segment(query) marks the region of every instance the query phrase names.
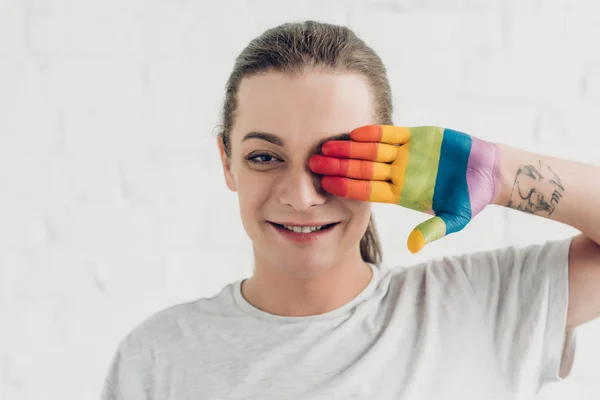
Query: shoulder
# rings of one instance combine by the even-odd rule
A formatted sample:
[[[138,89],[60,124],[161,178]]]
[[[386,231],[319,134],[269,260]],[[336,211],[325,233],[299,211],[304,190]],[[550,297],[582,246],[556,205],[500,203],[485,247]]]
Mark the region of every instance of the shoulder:
[[[424,261],[413,265],[409,267],[397,267],[390,269],[395,271],[408,270],[417,273],[429,273],[434,272],[443,274],[447,272],[454,273],[456,270],[471,266],[485,268],[483,267],[490,266],[520,264],[524,262],[541,261],[564,257],[568,252],[572,238],[566,238],[538,243],[519,245],[510,245],[460,254],[450,255]]]
[[[153,354],[160,349],[168,347],[193,332],[200,334],[214,324],[210,323],[212,319],[221,318],[234,308],[229,307],[231,288],[230,283],[218,293],[210,297],[204,297],[188,302],[176,304],[157,311],[137,324],[124,338],[120,344],[120,350],[125,351],[141,352]]]
[[[438,257],[407,265],[382,264],[378,265],[382,277],[380,285],[405,285],[424,281],[449,283],[454,282],[463,282],[462,280],[469,271],[475,269],[481,273],[499,268],[509,269],[513,266],[518,266],[525,263],[540,262],[557,258],[562,259],[568,252],[570,240],[559,240],[521,246],[511,245],[472,252]]]
[[[512,281],[540,281],[544,278],[551,278],[555,275],[560,279],[565,275],[571,238],[530,244],[520,246],[512,245],[473,252],[447,256],[428,260],[408,266],[381,267],[383,278],[381,284],[385,291],[397,289],[400,293],[404,288],[404,293],[412,293],[407,288],[413,287],[415,292],[433,294],[437,289],[447,292],[461,291],[467,289],[475,292],[480,291],[485,294],[489,288],[503,287]]]
[[[484,252],[479,255],[475,255],[478,253],[437,257],[411,264],[406,265],[390,264],[383,264],[379,266],[382,278],[380,282],[384,285],[410,284],[425,279],[431,281],[447,281],[455,278],[457,273],[459,273],[462,265],[477,257],[493,257],[493,252]]]

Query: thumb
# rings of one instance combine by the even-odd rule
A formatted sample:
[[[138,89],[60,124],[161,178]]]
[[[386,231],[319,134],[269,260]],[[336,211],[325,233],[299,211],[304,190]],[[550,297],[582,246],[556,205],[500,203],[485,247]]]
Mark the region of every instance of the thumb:
[[[449,234],[460,230],[466,226],[469,220],[461,221],[464,219],[453,215],[441,213],[440,214],[418,225],[411,233],[407,241],[407,246],[410,252],[414,254],[419,252],[424,246]]]

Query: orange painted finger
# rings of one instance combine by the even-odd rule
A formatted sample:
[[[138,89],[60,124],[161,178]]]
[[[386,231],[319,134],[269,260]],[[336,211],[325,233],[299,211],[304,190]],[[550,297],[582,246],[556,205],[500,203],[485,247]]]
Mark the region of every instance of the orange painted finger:
[[[378,142],[392,144],[405,144],[410,140],[411,136],[410,128],[404,127],[385,125],[368,125],[354,129],[350,134],[352,140],[360,142]]]
[[[378,181],[387,180],[391,180],[392,165],[388,164],[368,161],[349,159],[343,159],[318,155],[314,155],[309,161],[309,166],[313,172],[323,175],[332,175],[364,180],[374,180]]]
[[[324,176],[321,180],[321,187],[328,192],[337,196],[364,201],[388,203],[398,204],[399,195],[394,185],[388,182],[376,181],[356,180],[342,177]]]
[[[348,141],[328,141],[321,148],[322,153],[328,156],[344,158],[348,158],[366,160],[381,162],[390,162],[394,161],[398,153],[399,146],[379,143],[363,143]]]

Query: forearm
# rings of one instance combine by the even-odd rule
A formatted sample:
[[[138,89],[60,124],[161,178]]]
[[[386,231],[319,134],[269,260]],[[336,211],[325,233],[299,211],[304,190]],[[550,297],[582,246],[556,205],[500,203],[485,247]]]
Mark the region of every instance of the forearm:
[[[492,203],[554,220],[571,226],[579,230],[595,242],[600,244],[600,167],[593,166],[588,164],[545,156],[499,144],[500,154],[500,163],[498,191]]]

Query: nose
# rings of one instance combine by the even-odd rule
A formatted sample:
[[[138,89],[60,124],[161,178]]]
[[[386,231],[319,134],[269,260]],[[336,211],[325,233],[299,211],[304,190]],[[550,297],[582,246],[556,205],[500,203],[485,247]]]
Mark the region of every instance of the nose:
[[[297,211],[305,211],[313,207],[324,203],[327,198],[327,193],[321,188],[319,175],[314,174],[307,166],[291,169],[288,173],[281,177],[279,200],[283,204],[288,205]]]

